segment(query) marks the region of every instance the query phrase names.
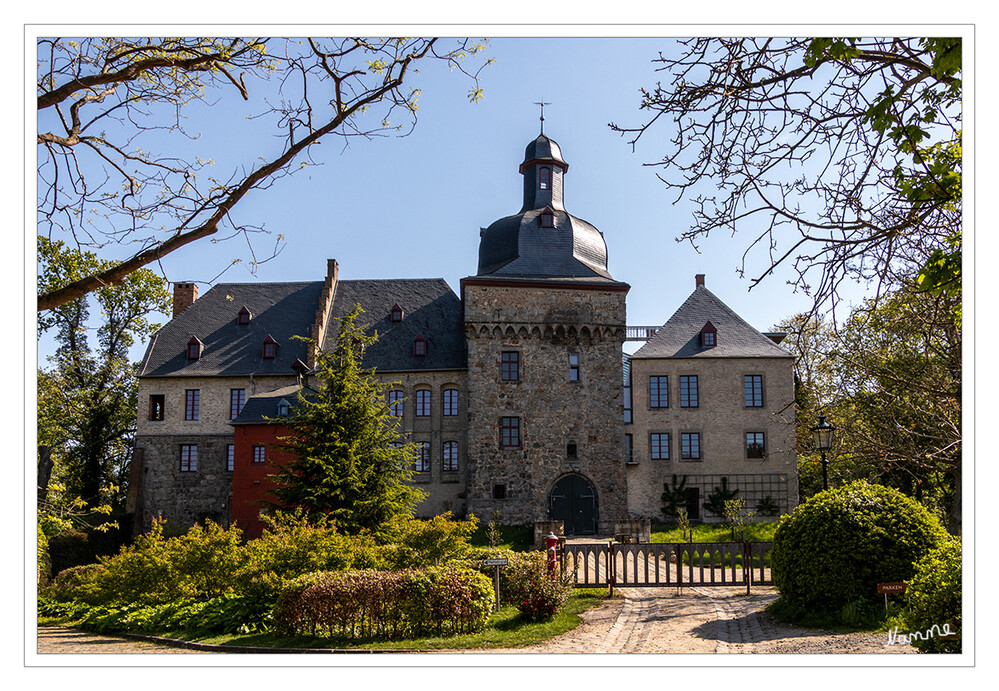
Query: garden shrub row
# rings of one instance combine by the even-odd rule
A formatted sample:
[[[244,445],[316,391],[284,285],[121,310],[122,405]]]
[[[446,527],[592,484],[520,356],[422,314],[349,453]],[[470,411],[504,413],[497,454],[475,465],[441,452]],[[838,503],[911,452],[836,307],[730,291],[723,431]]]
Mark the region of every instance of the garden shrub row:
[[[476,571],[462,567],[444,566],[419,570],[323,572],[304,575],[287,586],[280,596],[274,611],[274,626],[277,631],[286,635],[305,634],[335,638],[402,638],[417,635],[449,635],[479,631],[484,628],[494,602],[492,586],[488,578]]]

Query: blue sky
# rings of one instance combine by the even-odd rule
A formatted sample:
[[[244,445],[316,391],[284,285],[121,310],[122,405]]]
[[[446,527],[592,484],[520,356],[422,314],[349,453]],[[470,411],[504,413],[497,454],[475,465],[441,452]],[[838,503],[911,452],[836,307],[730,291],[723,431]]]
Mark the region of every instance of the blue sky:
[[[216,280],[221,282],[321,280],[328,258],[337,258],[344,279],[442,277],[458,292],[460,279],[476,272],[479,228],[520,210],[523,182],[518,170],[526,146],[540,132],[538,101],[546,101],[545,133],[558,142],[570,167],[565,179],[565,208],[604,232],[612,276],[633,286],[628,299],[628,324],[661,325],[693,290],[695,273],[706,273],[707,287],[759,330],[768,330],[781,319],[808,308],[811,300],[787,286],[788,274],[774,276],[750,292],[750,280],[736,274],[750,236],[714,236],[700,244],[700,252],[673,240],[691,225],[692,202],[675,200],[656,176],[658,169],[642,165],[657,160],[669,147],[665,129],[645,135],[637,152],[608,123],[634,127],[642,122],[639,88],[651,88],[658,77],[653,59],[674,45],[669,38],[503,38],[491,40],[486,53],[496,61],[482,73],[483,101],[468,103],[469,80],[442,69],[424,69],[414,83],[421,88],[417,126],[410,136],[352,140],[347,148],[339,138],[328,138],[311,152],[317,163],[245,198],[234,213],[238,222],[260,225],[285,238],[282,252],[250,274],[245,265],[251,258],[243,238],[217,243],[201,240],[166,257],[161,266],[170,281],[197,281],[201,290],[236,258],[243,260]],[[263,121],[246,119],[247,114],[260,112],[262,91],[251,87],[251,101],[245,104],[232,93],[211,107],[189,106],[188,127],[202,135],[192,150],[215,161],[212,174],[224,178],[259,155],[275,155],[280,145]],[[254,242],[258,256],[268,255],[275,239],[261,236]],[[762,256],[748,264],[749,274],[767,267]],[[42,360],[53,346],[47,337],[39,345]]]

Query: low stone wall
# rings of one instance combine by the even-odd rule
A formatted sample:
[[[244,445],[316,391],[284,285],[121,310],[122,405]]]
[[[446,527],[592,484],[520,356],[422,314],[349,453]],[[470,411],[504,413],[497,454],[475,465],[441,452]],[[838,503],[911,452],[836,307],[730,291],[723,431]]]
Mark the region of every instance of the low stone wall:
[[[624,543],[649,543],[651,540],[651,519],[626,519],[614,521],[614,534],[615,540]]]
[[[536,521],[534,524],[534,547],[537,549],[546,549],[545,538],[549,533],[553,533],[558,537],[564,539],[564,521]]]

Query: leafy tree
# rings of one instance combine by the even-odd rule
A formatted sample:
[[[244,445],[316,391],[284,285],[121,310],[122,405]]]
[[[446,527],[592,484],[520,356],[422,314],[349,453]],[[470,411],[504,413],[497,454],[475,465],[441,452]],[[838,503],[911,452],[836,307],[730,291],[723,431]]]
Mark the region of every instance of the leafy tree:
[[[335,520],[338,528],[348,533],[386,528],[393,517],[411,514],[415,506],[426,494],[406,483],[412,476],[416,447],[413,443],[398,446],[398,418],[392,416],[386,398],[387,386],[375,379],[373,370],[361,369],[361,351],[378,337],[367,334],[354,322],[362,310],[358,306],[342,320],[336,344],[332,350],[318,352],[316,358],[317,390],[300,394],[297,405],[287,420],[290,434],[282,439],[282,445],[293,459],[278,468],[273,476],[276,486],[272,491],[279,505],[327,515]]]
[[[891,287],[917,280],[923,289],[959,294],[961,238],[961,145],[962,47],[960,38],[699,38],[679,41],[675,52],[663,52],[656,61],[669,80],[642,91],[641,107],[652,115],[639,127],[610,127],[631,137],[633,147],[644,135],[666,128],[671,150],[653,165],[661,169],[660,178],[677,197],[694,196],[694,226],[677,238],[694,244],[714,231],[749,233],[742,273],[749,255],[757,250],[765,262],[751,284],[755,285],[786,263],[796,270],[796,286],[813,295],[816,304],[836,300],[838,288],[845,278]]]
[[[150,314],[166,310],[170,298],[161,278],[145,268],[128,275],[119,285],[100,288],[92,295],[67,302],[39,317],[39,330],[55,329],[58,346],[56,354],[49,359],[48,367],[38,370],[38,436],[44,462],[51,456],[51,466],[40,462],[39,499],[43,509],[54,515],[79,517],[99,505],[120,505],[123,500],[131,454],[137,404],[134,366],[128,360],[128,350],[137,339],[143,339],[159,327],[148,320]],[[109,264],[92,253],[69,250],[61,242],[39,241],[40,272],[38,278],[39,291],[103,269]],[[101,322],[92,348],[90,333],[90,309],[92,300],[100,308]],[[58,496],[49,493],[49,468],[60,485]]]
[[[255,38],[102,38],[79,39],[45,38],[38,41],[37,96],[38,124],[38,220],[40,236],[52,241],[69,238],[81,249],[100,249],[117,260],[58,285],[39,286],[38,311],[53,309],[103,286],[119,284],[127,275],[193,242],[217,235],[250,237],[261,230],[237,219],[237,205],[250,194],[310,163],[312,147],[330,135],[368,138],[394,131],[408,133],[403,125],[389,122],[396,112],[415,126],[419,89],[411,85],[420,65],[440,62],[471,77],[473,85],[468,98],[479,101],[483,94],[469,57],[480,53],[482,45],[468,39],[413,38],[409,39],[313,38],[302,40]],[[209,165],[214,154],[204,143],[195,148],[185,122],[187,115],[217,117],[218,110],[202,109],[236,93],[250,104],[245,116],[272,120],[281,151],[248,148],[246,162],[229,175],[198,176]],[[262,83],[270,78],[278,84],[276,92]]]

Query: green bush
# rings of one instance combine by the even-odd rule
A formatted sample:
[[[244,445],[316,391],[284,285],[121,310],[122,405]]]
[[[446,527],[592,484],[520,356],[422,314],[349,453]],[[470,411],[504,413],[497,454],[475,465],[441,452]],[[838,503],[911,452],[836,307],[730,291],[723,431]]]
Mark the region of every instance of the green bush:
[[[441,565],[456,559],[460,559],[468,553],[471,548],[469,542],[472,536],[476,532],[478,521],[473,515],[466,521],[453,521],[450,512],[428,519],[417,519],[409,517],[403,517],[396,522],[396,543],[392,558],[394,568],[418,568]]]
[[[263,517],[266,527],[261,537],[250,541],[244,547],[246,560],[234,577],[237,593],[275,599],[290,582],[301,575],[313,572],[385,568],[387,564],[386,548],[378,547],[371,536],[347,536],[339,533],[334,522],[326,517],[309,516],[301,511],[291,511]]]
[[[359,571],[306,574],[291,582],[281,594],[274,610],[274,623],[279,632],[289,635],[301,634],[324,635],[333,638],[397,638],[431,633],[445,635],[478,631],[484,627],[493,603],[492,589],[488,579],[475,571],[452,567],[436,567],[430,569],[387,572]]]
[[[890,488],[857,481],[841,488],[820,492],[781,520],[774,534],[772,561],[774,585],[790,603],[807,608],[839,610],[851,603],[876,598],[876,583],[908,580],[914,574],[914,562],[948,538],[939,520],[917,502]]]
[[[571,576],[558,570],[553,574],[548,571],[547,554],[544,550],[520,554],[500,571],[506,571],[508,587],[505,599],[516,604],[523,617],[530,621],[542,621],[552,619],[568,600],[572,593],[573,587]],[[500,598],[504,598],[502,587]]]
[[[77,603],[62,606],[49,604],[39,606],[39,613],[57,617],[60,612],[77,620],[82,628],[100,632],[158,633],[180,630],[225,634],[246,634],[268,631],[273,601],[256,598],[227,595],[206,600],[178,600],[174,602],[153,605],[133,604],[115,604],[88,606]]]
[[[40,525],[37,525],[37,584],[40,586],[47,584],[51,576],[51,562],[48,549],[48,539]]]
[[[906,608],[902,618],[913,645],[922,653],[961,653],[960,629],[961,625],[962,555],[960,539],[952,539],[923,557],[915,564],[915,574],[909,583],[905,596]],[[937,634],[946,624],[951,631],[959,633],[957,637],[940,638]],[[929,631],[933,633],[929,636],[924,635]]]

